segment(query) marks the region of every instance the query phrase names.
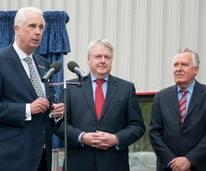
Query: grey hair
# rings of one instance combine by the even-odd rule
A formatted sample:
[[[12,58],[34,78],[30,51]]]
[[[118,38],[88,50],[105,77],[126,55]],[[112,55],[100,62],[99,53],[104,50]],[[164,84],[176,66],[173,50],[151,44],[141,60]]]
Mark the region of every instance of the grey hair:
[[[179,49],[177,53],[178,54],[186,52],[188,52],[192,53],[192,60],[193,64],[195,67],[199,67],[200,61],[200,59],[198,53],[194,51],[189,49],[190,48],[182,48],[184,49]]]
[[[98,44],[102,45],[109,48],[112,52],[112,58],[113,56],[113,52],[114,50],[113,45],[108,41],[110,40],[104,39],[96,39],[98,40],[93,40],[89,43],[88,50],[88,56],[90,56],[92,52],[91,52],[93,47]]]
[[[35,7],[24,7],[22,8],[21,8],[18,10],[14,19],[14,25],[16,25],[20,27],[24,26],[23,25],[26,21],[26,17],[25,13],[27,12],[31,12],[36,13],[42,16],[43,20],[44,27],[45,25],[45,21],[44,19],[42,10],[39,9]]]

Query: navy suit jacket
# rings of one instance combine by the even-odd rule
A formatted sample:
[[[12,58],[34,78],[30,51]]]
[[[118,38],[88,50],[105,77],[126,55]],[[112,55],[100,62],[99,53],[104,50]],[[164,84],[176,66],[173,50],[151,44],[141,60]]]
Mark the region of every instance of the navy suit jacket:
[[[93,98],[92,85],[90,76],[81,82],[81,87],[72,85],[68,86],[67,102],[68,130],[67,139],[68,137],[68,152],[67,158],[68,163],[67,165],[69,171],[78,171],[82,170],[95,171],[129,171],[128,158],[128,146],[130,145],[140,138],[144,133],[145,129],[140,109],[138,104],[134,86],[132,83],[126,81],[110,75],[109,77],[107,90],[102,114],[100,120],[97,120],[95,112],[95,107]],[[115,147],[110,148],[107,150],[101,150],[89,147],[85,145],[83,147],[78,141],[78,137],[81,132],[94,132],[98,130],[116,134],[119,140],[119,150],[115,149]],[[64,127],[62,123],[57,132],[63,139],[64,133]],[[77,80],[73,80],[72,82]]]
[[[190,160],[192,164],[191,171],[206,171],[206,113],[206,86],[196,82],[187,112],[183,127],[180,123],[180,112],[178,104],[178,100],[177,91],[176,85],[165,89],[156,94],[153,105],[151,115],[151,120],[149,134],[153,148],[157,155],[158,160],[157,163],[157,171],[163,171],[166,167],[169,162],[174,158],[180,156],[184,156]]]
[[[41,114],[32,115],[32,121],[25,121],[25,115],[26,103],[30,103],[34,101],[37,97],[34,89],[29,79],[13,46],[6,47],[8,48],[0,50],[0,170],[5,171],[36,171],[39,165],[43,149],[44,144],[46,145],[49,171],[51,166],[52,134],[52,122],[49,118],[47,113]],[[46,59],[34,53],[34,60],[38,69],[40,76],[43,76],[48,69],[49,65]],[[50,89],[46,85],[46,92],[48,96]]]

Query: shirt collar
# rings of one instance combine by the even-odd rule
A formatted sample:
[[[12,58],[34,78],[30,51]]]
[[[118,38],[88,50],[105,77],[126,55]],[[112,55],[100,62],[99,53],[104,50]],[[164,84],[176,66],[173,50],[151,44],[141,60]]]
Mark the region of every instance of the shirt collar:
[[[22,60],[26,57],[28,57],[28,56],[32,58],[32,54],[30,55],[28,55],[21,50],[18,46],[16,42],[16,40],[13,44],[13,46],[18,55],[21,60]]]
[[[96,81],[98,78],[96,78],[90,71],[90,74],[92,82]],[[108,81],[109,76],[108,75],[102,79],[106,80],[104,81]]]
[[[191,85],[187,87],[186,90],[190,93],[192,93],[193,89],[195,85],[195,80],[191,83],[193,84],[189,84]],[[177,87],[179,93],[181,89],[179,86],[178,86]]]

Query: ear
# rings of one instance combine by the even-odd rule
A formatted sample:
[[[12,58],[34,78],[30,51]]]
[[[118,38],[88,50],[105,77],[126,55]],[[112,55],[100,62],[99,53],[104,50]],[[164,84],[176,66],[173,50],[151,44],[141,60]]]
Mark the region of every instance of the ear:
[[[195,73],[194,71],[195,75],[197,75],[199,71],[199,66],[198,66],[193,69],[195,69]]]
[[[16,25],[12,28],[14,28],[15,35],[18,35],[19,30],[20,32],[20,27]]]
[[[87,56],[87,61],[89,65],[90,63],[90,58],[91,57]]]

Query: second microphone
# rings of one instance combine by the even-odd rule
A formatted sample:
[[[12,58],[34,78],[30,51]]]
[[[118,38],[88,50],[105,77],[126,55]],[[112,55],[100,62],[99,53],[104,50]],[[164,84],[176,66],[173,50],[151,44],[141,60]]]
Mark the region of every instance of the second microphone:
[[[85,71],[82,71],[79,67],[79,66],[76,62],[72,61],[68,62],[67,66],[70,71],[74,73],[79,77],[83,79],[84,79],[88,76],[83,72]]]

